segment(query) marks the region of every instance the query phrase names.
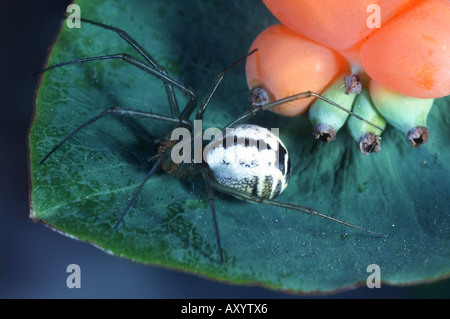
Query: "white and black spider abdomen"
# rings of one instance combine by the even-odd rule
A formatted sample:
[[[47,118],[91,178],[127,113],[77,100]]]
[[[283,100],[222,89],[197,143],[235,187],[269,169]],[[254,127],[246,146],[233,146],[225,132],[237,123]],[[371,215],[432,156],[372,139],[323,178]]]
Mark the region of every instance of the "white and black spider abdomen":
[[[237,189],[253,196],[269,199],[277,197],[288,185],[290,174],[290,161],[287,150],[279,137],[267,129],[256,125],[244,124],[229,128],[223,132],[223,139],[211,142],[208,149],[205,153],[205,159],[212,173],[212,177],[220,184],[227,187]]]

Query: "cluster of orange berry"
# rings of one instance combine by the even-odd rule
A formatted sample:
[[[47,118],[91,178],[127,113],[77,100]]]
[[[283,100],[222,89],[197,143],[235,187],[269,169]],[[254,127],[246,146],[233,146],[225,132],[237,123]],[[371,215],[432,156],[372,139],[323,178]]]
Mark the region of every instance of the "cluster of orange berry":
[[[427,142],[429,132],[426,126],[427,117],[435,98],[450,95],[450,0],[263,0],[266,6],[282,23],[266,28],[255,40],[249,51],[257,48],[257,52],[248,58],[246,68],[247,79],[250,89],[263,93],[269,103],[301,92],[310,91],[318,93],[379,127],[377,128],[346,113],[325,101],[317,99],[301,99],[274,107],[272,111],[287,116],[297,116],[307,111],[317,138],[326,141],[332,140],[339,129],[344,125],[359,144],[363,154],[379,151],[381,129],[389,124],[406,133],[408,138],[415,147]]]

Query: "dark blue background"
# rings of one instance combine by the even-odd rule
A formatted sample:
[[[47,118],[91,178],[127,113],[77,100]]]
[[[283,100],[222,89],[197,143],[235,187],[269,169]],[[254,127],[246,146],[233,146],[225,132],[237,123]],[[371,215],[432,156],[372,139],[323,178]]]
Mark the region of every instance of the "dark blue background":
[[[1,1],[0,20],[1,45],[0,54],[0,92],[1,104],[0,127],[0,217],[0,298],[292,298],[300,297],[256,287],[244,287],[219,283],[191,275],[154,267],[141,265],[109,255],[90,245],[67,238],[54,232],[43,225],[34,223],[29,219],[28,192],[28,179],[26,134],[32,114],[34,92],[37,78],[31,78],[30,74],[42,68],[49,47],[60,26],[60,19],[70,1],[22,1]],[[382,285],[382,289],[368,289],[367,287],[327,296],[329,298],[449,298],[450,280],[437,283],[406,287],[393,287]],[[81,267],[81,289],[69,289],[66,285],[66,267],[73,262]]]

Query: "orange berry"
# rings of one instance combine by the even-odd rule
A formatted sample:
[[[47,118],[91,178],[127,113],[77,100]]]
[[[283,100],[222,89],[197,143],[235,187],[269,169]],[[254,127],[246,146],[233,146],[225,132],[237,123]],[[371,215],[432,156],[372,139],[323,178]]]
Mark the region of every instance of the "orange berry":
[[[260,34],[254,41],[249,51],[257,48],[257,52],[248,57],[246,67],[247,81],[250,89],[259,86],[268,91],[270,101],[278,100],[301,92],[310,91],[319,93],[343,70],[347,68],[350,74],[349,67],[344,58],[335,52],[296,33],[281,24],[277,24],[269,27]],[[287,116],[296,116],[305,112],[314,99],[308,98],[287,103],[273,109],[274,112]]]
[[[364,68],[370,77],[393,90],[406,95],[419,98],[436,98],[445,96],[450,94],[450,2],[446,0],[425,0],[418,4],[412,9],[390,21],[370,37],[361,47],[361,60]]]
[[[410,8],[412,4],[416,3],[420,0],[304,0],[263,0],[265,4],[268,8],[282,23],[296,32],[335,50],[340,51],[349,51],[366,37],[377,29],[369,26],[367,21],[370,20],[374,5],[379,6],[380,20],[381,25],[403,10]]]

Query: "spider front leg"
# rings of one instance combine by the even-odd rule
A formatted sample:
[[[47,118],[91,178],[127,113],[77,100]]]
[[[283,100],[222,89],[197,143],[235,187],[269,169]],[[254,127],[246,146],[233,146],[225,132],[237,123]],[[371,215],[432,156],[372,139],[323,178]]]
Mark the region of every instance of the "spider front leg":
[[[210,101],[217,89],[227,73],[233,69],[241,63],[243,63],[248,57],[249,56],[253,54],[258,50],[254,49],[245,56],[236,61],[220,73],[217,76],[213,86],[210,91],[209,93],[200,107],[197,112],[196,117],[197,120],[203,119],[203,116]]]
[[[193,125],[189,120],[185,120],[174,117],[171,117],[160,114],[135,110],[128,109],[114,108],[109,108],[101,113],[85,122],[78,127],[70,133],[63,139],[52,149],[50,150],[40,162],[39,164],[43,164],[53,153],[63,145],[71,138],[76,134],[86,127],[109,114],[117,114],[138,117],[146,118],[168,122],[175,123],[179,125],[184,125],[189,127]]]
[[[227,128],[239,124],[249,119],[257,114],[262,111],[269,110],[274,107],[290,102],[301,99],[315,97],[324,101],[340,109],[362,121],[363,121],[376,128],[381,132],[383,132],[383,129],[360,116],[344,108],[338,104],[331,100],[317,93],[309,91],[305,91],[276,101],[264,103],[254,104],[254,108],[253,108],[246,112],[241,115],[224,127]]]
[[[156,69],[163,74],[168,74],[166,70],[140,45],[125,31],[121,29],[101,23],[80,17],[80,21],[88,23],[111,31],[116,33],[123,39],[135,50],[152,66]],[[180,116],[180,112],[174,90],[173,86],[169,83],[164,83],[172,116]]]
[[[189,118],[196,106],[198,98],[196,93],[190,88],[184,84],[174,79],[170,76],[162,72],[158,69],[146,64],[143,62],[127,54],[113,54],[109,55],[106,55],[91,57],[84,58],[63,62],[50,66],[35,74],[36,75],[48,71],[52,69],[74,64],[84,63],[96,61],[113,60],[119,59],[132,65],[133,65],[163,81],[163,83],[172,85],[190,98],[188,103],[179,116],[179,117],[184,119]]]
[[[124,115],[130,115],[151,118],[175,123],[191,127],[192,125],[189,120],[187,120],[197,104],[197,96],[195,92],[187,86],[182,83],[175,80],[165,73],[163,73],[158,69],[148,65],[126,54],[114,54],[78,59],[59,63],[46,68],[36,74],[42,73],[57,68],[69,65],[97,61],[120,59],[145,71],[160,79],[165,83],[175,87],[185,94],[189,96],[189,101],[188,103],[182,112],[181,116],[175,116],[169,117],[159,114],[148,112],[142,112],[134,110],[111,108],[90,119],[72,132],[50,151],[41,162],[41,164],[57,149],[63,145],[68,140],[82,129],[108,114],[117,113]]]

